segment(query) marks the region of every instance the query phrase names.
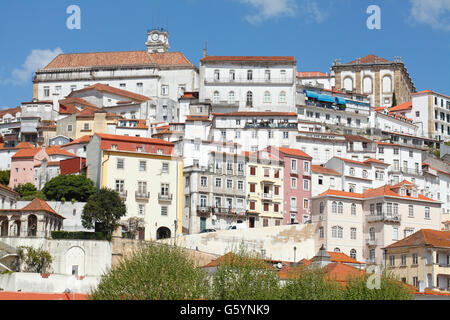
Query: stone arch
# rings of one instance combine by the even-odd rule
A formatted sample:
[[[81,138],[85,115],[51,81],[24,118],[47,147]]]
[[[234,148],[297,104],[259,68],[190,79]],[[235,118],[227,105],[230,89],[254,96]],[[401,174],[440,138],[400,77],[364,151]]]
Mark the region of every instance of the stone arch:
[[[67,250],[67,251],[64,257],[65,258],[66,272],[67,274],[71,275],[84,276],[85,274],[85,264],[86,256],[85,251],[82,247],[74,246]]]
[[[373,93],[373,78],[370,76],[364,76],[363,81],[363,93],[368,94]]]
[[[383,93],[392,93],[392,76],[390,75],[384,75],[382,79],[382,87]]]
[[[31,237],[36,237],[37,235],[37,233],[38,219],[36,215],[29,215],[27,220],[28,226],[27,224],[28,236]]]
[[[348,76],[346,76],[343,80],[343,87],[344,89],[349,91],[353,91],[354,87],[354,82],[352,77]]]
[[[10,230],[10,236],[15,237],[20,237],[21,233],[21,223],[20,216],[13,216],[11,219],[12,225],[11,223]]]
[[[7,216],[0,216],[0,236],[3,237],[8,237],[9,221]]]
[[[166,239],[171,238],[171,233],[170,229],[169,229],[165,227],[162,227],[157,230],[157,240]]]

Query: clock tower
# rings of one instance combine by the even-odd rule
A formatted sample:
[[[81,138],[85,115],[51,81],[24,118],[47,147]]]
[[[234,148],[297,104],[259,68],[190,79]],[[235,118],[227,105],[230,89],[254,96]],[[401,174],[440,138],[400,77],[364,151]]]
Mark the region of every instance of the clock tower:
[[[149,53],[159,53],[166,52],[170,49],[169,40],[169,32],[164,29],[160,28],[160,29],[149,30],[147,34],[148,35],[148,39],[146,43],[147,48]]]

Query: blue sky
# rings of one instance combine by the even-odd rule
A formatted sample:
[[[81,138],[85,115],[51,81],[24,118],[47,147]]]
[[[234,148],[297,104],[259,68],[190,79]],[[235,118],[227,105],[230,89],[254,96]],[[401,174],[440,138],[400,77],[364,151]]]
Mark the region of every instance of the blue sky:
[[[191,62],[198,66],[206,40],[208,43],[208,55],[295,55],[299,71],[317,71],[328,72],[333,61],[339,57],[344,63],[371,53],[390,60],[397,56],[401,56],[418,90],[429,89],[450,95],[450,0],[185,0],[134,0],[122,1],[100,0],[39,0],[1,0],[0,6],[0,108],[15,107],[23,101],[30,101],[32,94],[31,72],[38,67],[47,64],[56,53],[140,50],[145,50],[146,31],[154,26],[162,26],[170,31],[171,51],[182,51]],[[69,5],[78,5],[81,10],[81,30],[70,30],[65,26],[69,15],[65,12]],[[369,16],[366,12],[369,5],[378,5],[381,10],[381,30],[369,30],[365,24]]]

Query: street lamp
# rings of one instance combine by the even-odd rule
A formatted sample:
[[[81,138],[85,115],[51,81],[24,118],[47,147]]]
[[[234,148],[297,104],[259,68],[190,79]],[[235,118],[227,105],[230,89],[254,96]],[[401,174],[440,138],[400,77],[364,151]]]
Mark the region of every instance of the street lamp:
[[[297,248],[295,245],[293,249],[294,249],[294,265],[296,262],[296,252]]]

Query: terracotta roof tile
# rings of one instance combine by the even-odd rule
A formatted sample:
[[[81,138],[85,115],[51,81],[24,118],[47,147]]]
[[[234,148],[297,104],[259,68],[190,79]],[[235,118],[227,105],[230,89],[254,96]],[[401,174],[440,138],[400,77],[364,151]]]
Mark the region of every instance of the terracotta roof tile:
[[[261,61],[266,62],[295,62],[295,58],[292,56],[207,56],[200,60],[203,62],[227,61],[240,61],[257,62]]]
[[[304,152],[300,150],[296,149],[287,148],[279,147],[281,148],[277,148],[283,153],[289,155],[305,158],[310,159],[312,159],[313,158]],[[275,147],[274,149],[276,149]]]
[[[21,158],[31,158],[35,156],[38,152],[42,150],[41,148],[28,148],[26,149],[20,149],[13,157],[12,155],[12,159]]]
[[[150,98],[136,93],[125,90],[124,90],[107,85],[99,83],[87,87],[80,90],[74,91],[68,96],[70,98],[75,94],[82,92],[93,90],[96,90],[101,92],[105,92],[116,95],[129,98],[139,102],[144,102],[150,100]]]
[[[390,61],[372,54],[366,56],[347,63],[348,64],[370,64],[382,62],[392,62]]]
[[[147,138],[139,137],[124,136],[107,134],[103,134],[97,133],[96,135],[100,137],[101,139],[117,141],[129,142],[140,143],[153,144],[157,144],[169,146],[174,146],[174,144],[160,139]]]
[[[309,78],[324,77],[328,77],[329,75],[327,73],[319,72],[298,72],[297,75],[298,78]]]
[[[60,155],[71,156],[76,157],[76,155],[72,153],[62,149],[58,146],[53,146],[51,147],[47,147],[45,150],[46,152],[49,156],[54,155]]]
[[[412,108],[412,102],[410,101],[393,107],[389,109],[389,111],[390,113],[402,111],[411,110]]]
[[[46,201],[36,198],[34,200],[22,209],[20,210],[23,211],[43,211],[51,213],[58,215],[51,207]]]
[[[423,229],[409,236],[386,247],[387,248],[409,247],[412,246],[421,246],[428,245],[436,247],[445,247],[450,248],[450,231],[442,231],[426,229]]]
[[[312,172],[316,173],[332,175],[339,176],[341,176],[341,174],[333,169],[325,168],[319,165],[312,165]]]
[[[73,145],[78,144],[87,144],[89,143],[92,136],[93,135],[85,135],[80,138],[73,141],[63,146],[64,147]]]

